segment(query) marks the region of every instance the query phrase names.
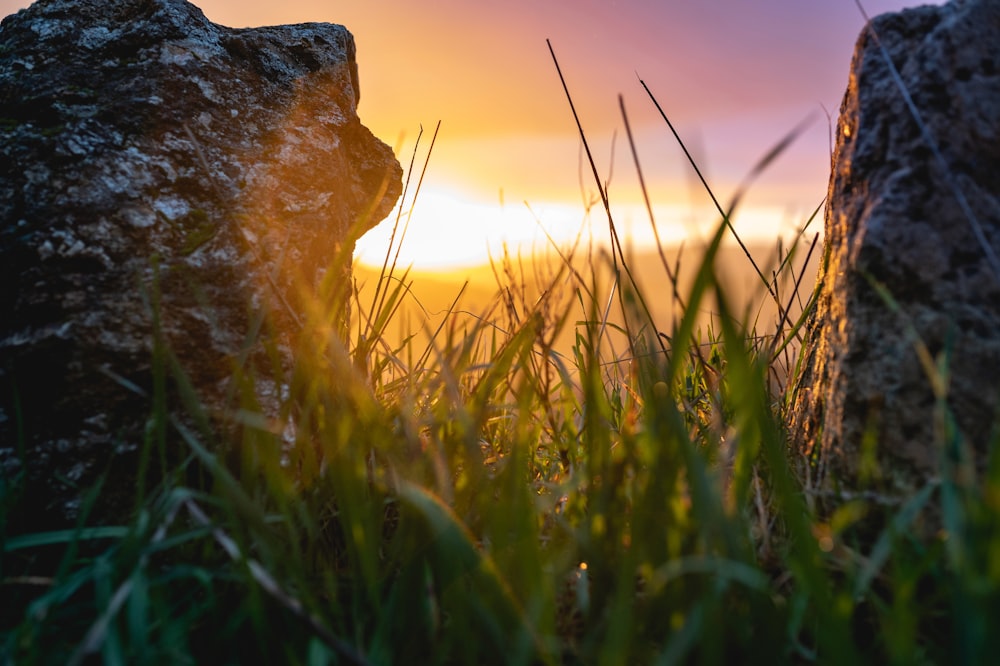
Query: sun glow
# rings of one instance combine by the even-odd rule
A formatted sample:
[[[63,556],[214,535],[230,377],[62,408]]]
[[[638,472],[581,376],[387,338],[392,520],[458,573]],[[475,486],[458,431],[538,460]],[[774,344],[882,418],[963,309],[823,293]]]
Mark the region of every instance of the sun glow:
[[[610,232],[606,215],[600,204],[588,210],[582,203],[540,202],[485,202],[459,189],[424,188],[414,206],[407,202],[401,213],[398,205],[391,215],[357,242],[354,259],[371,267],[381,267],[391,244],[393,260],[398,249],[398,265],[425,270],[447,271],[486,264],[490,258],[500,256],[506,247],[511,253],[531,256],[569,248],[579,239],[583,246],[610,247]],[[669,247],[681,244],[699,245],[707,241],[721,220],[714,209],[668,204],[654,206],[653,215],[660,242]],[[739,212],[733,219],[734,226],[744,241],[764,240],[770,245],[779,236],[790,238],[808,220],[808,213],[772,207],[752,207]],[[631,202],[611,206],[616,230],[626,252],[654,250],[657,241],[648,212],[642,204]]]
[[[545,203],[532,208],[523,203],[517,205],[501,202],[485,203],[457,190],[424,188],[414,206],[407,202],[401,214],[398,207],[387,219],[363,236],[356,245],[355,258],[368,266],[381,266],[391,242],[395,252],[400,243],[400,234],[406,229],[399,252],[398,264],[426,269],[448,269],[481,265],[502,252],[505,245],[512,250],[528,253],[545,251],[552,247],[546,237],[546,231],[560,244],[576,236],[585,225],[585,217],[580,208],[558,203]],[[395,239],[392,234],[398,218],[399,222]]]

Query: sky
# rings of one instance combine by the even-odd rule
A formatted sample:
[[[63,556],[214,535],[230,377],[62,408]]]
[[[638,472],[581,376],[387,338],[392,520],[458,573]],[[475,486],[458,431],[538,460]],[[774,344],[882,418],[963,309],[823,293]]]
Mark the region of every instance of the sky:
[[[361,95],[358,111],[363,123],[395,150],[405,169],[415,155],[419,171],[436,124],[441,124],[418,200],[402,202],[402,217],[410,222],[400,259],[419,268],[450,268],[484,262],[505,243],[522,250],[545,249],[545,232],[564,244],[582,231],[600,242],[609,234],[600,204],[586,215],[598,195],[577,129],[545,39],[551,40],[603,181],[607,182],[617,227],[638,248],[647,247],[652,239],[617,99],[622,95],[661,236],[667,242],[705,238],[719,221],[668,128],[638,81],[644,80],[694,156],[716,195],[725,202],[758,159],[801,121],[813,119],[793,145],[751,188],[734,222],[745,238],[764,240],[792,234],[824,199],[828,179],[831,130],[847,83],[852,47],[865,22],[853,0],[446,0],[202,0],[196,3],[211,20],[233,28],[316,21],[344,24],[356,37]],[[396,214],[359,241],[357,257],[368,264],[382,262]],[[863,0],[870,16],[916,4],[902,0]],[[0,0],[0,16],[29,5],[22,0]],[[418,151],[413,147],[422,127],[424,131]]]

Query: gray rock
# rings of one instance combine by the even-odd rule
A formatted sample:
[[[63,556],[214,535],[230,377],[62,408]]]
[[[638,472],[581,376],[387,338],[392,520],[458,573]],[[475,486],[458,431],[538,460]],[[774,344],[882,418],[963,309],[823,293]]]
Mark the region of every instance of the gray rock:
[[[152,310],[155,301],[167,343],[211,412],[224,412],[222,400],[235,357],[243,351],[254,312],[264,312],[290,349],[297,319],[306,311],[322,276],[332,274],[332,283],[346,290],[355,239],[386,216],[401,192],[401,170],[390,149],[361,125],[356,112],[359,94],[354,38],[343,26],[320,23],[238,30],[211,24],[197,7],[182,0],[41,0],[0,23],[0,339],[0,466],[6,487],[23,487],[40,515],[57,523],[72,519],[81,494],[109,464],[128,469],[147,429],[149,402],[124,386],[123,378],[148,394],[151,390]],[[342,310],[332,316],[342,326],[348,314]]]
[[[805,347],[798,394],[790,414],[792,443],[812,456],[812,481],[828,491],[866,489],[892,497],[904,496],[924,482],[961,469],[983,471],[990,439],[997,436],[1000,381],[1000,223],[1000,6],[994,0],[921,7],[875,18],[873,28],[890,56],[928,132],[921,132],[879,48],[866,30],[858,40],[840,116],[825,220],[826,258],[818,279],[818,302]],[[918,354],[917,339],[940,367],[947,367],[946,404],[939,401]],[[874,286],[880,283],[899,307],[894,311]],[[926,134],[930,134],[942,158],[936,157]],[[944,427],[951,418],[958,431]]]

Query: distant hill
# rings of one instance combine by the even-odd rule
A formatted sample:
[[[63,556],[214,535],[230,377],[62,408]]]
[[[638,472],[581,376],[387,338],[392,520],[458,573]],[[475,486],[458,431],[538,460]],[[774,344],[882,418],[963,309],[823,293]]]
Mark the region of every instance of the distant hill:
[[[538,300],[541,293],[547,289],[547,318],[552,319],[570,307],[570,316],[554,347],[565,354],[571,349],[579,323],[589,316],[576,295],[582,281],[590,291],[596,287],[599,303],[608,304],[613,270],[608,252],[595,250],[591,258],[578,251],[571,262],[576,274],[571,275],[557,255],[545,255],[539,258],[499,258],[491,265],[445,272],[413,271],[406,275],[407,295],[394,321],[385,333],[391,345],[413,333],[420,340],[427,340],[419,331],[436,329],[460,293],[450,326],[468,330],[485,321],[505,331],[515,327]],[[760,334],[774,329],[778,309],[742,249],[734,243],[722,246],[714,265],[731,313]],[[657,330],[669,335],[680,311],[673,297],[674,290],[658,251],[635,252],[626,262],[652,314]],[[803,267],[810,244],[802,241],[776,289],[783,306],[791,304],[789,318],[798,318],[813,289],[823,243],[817,242],[808,266]],[[695,274],[702,263],[702,247],[671,247],[663,252],[671,271],[678,275],[678,292],[686,304]],[[380,271],[356,263],[353,271],[363,305],[370,303]],[[779,248],[758,244],[748,249],[763,274],[772,278],[779,262]],[[713,297],[702,304],[699,324],[707,328],[719,311]],[[613,298],[608,316],[609,323],[621,325],[623,321],[617,298]],[[794,279],[801,275],[798,297],[793,295]],[[636,324],[643,319],[637,315],[628,320]],[[788,248],[781,248],[780,256],[787,256]],[[623,270],[621,280],[624,285],[628,280]],[[396,278],[401,278],[403,271],[397,269]],[[618,347],[625,341],[619,336]]]

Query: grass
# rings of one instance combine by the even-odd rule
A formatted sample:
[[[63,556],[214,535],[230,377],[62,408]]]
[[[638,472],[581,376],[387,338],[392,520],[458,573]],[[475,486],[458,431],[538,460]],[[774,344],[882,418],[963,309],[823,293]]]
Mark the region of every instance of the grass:
[[[17,478],[0,478],[0,662],[21,664],[138,663],[465,664],[985,663],[996,650],[1000,568],[1000,463],[976,482],[934,484],[898,506],[867,497],[846,498],[827,511],[808,486],[809,461],[787,447],[783,411],[810,294],[789,253],[780,253],[769,272],[746,253],[762,281],[761,298],[776,302],[776,321],[764,324],[733,306],[716,276],[715,259],[736,203],[720,211],[720,222],[689,284],[678,283],[679,266],[662,263],[672,289],[643,294],[620,244],[579,264],[580,248],[561,248],[561,261],[549,267],[539,298],[526,291],[523,266],[508,255],[497,260],[498,301],[479,317],[459,316],[460,295],[440,325],[416,335],[396,316],[409,294],[390,249],[371,300],[325,285],[301,320],[302,332],[277,410],[257,403],[254,385],[261,380],[248,365],[234,369],[236,403],[226,435],[214,428],[168,348],[157,344],[149,437],[142,469],[166,466],[165,446],[183,451],[184,463],[142,489],[133,521],[44,533],[6,534],[6,516],[31,509],[17,504]],[[909,529],[931,507],[945,516],[946,529],[928,536]],[[649,304],[654,297],[674,299],[680,315],[667,326],[654,320]],[[355,317],[347,341],[329,325],[348,299]],[[186,400],[187,415],[169,414],[163,395],[169,386]],[[250,342],[272,352],[276,343],[263,325]],[[752,171],[755,178],[794,136],[794,131]],[[561,353],[554,342],[567,332],[573,343]],[[816,247],[800,240],[794,251],[811,253]]]

